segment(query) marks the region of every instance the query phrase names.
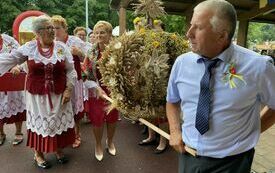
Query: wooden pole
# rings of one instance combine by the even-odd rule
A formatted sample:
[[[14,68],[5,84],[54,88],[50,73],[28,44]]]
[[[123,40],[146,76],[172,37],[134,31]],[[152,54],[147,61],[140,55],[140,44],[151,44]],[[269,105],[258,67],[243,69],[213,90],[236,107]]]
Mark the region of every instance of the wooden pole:
[[[119,35],[122,35],[126,30],[126,11],[125,7],[121,6],[119,10]]]
[[[138,120],[149,128],[153,130],[168,140],[170,140],[170,135],[164,131],[153,124],[142,118],[139,118]],[[197,156],[197,152],[196,150],[185,145],[184,147],[185,151],[194,156]],[[103,95],[103,99],[104,98],[108,101],[112,103],[114,101],[111,98],[106,95]],[[260,114],[262,116],[268,109],[268,108],[266,105],[262,110]]]
[[[242,20],[240,21],[239,22],[239,27],[237,35],[237,44],[241,46],[246,47],[247,37],[248,29],[249,21],[247,20]]]

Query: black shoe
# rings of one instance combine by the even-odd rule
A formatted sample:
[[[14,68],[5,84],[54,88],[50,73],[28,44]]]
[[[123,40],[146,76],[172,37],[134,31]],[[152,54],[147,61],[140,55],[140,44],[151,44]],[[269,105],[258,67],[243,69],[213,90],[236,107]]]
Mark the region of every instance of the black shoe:
[[[154,151],[154,154],[160,154],[164,152],[166,152],[164,151],[168,148],[167,145],[166,145],[164,149],[160,150],[156,148]]]
[[[5,141],[6,137],[6,135],[5,134],[1,134],[0,137],[0,145],[3,145]]]
[[[42,162],[44,163],[39,163],[35,158],[34,160],[35,162],[38,167],[43,169],[47,169],[51,167],[50,163],[46,161]]]
[[[141,133],[145,135],[146,134],[148,133],[148,127],[146,126],[144,126],[141,132]]]
[[[57,163],[62,164],[64,164],[68,162],[69,161],[67,157],[64,156],[62,157],[58,159],[57,158]]]
[[[138,145],[143,146],[152,145],[156,145],[156,140],[145,141],[143,140],[139,142]]]

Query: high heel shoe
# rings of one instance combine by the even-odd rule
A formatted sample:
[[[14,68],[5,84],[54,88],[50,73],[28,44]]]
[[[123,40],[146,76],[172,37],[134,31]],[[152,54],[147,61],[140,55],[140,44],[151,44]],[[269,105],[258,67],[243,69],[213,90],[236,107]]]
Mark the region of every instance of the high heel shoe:
[[[115,156],[116,154],[116,149],[113,143],[112,142],[113,147],[109,147],[108,142],[108,140],[106,140],[106,147],[108,148],[106,148],[108,152],[110,155]]]
[[[36,157],[34,155],[34,159],[35,163],[39,168],[46,169],[50,168],[51,166],[49,162],[45,161],[41,163],[38,162]]]
[[[154,154],[160,154],[166,151],[168,147],[167,145],[162,149],[158,149],[157,147],[154,151]]]
[[[96,149],[95,147],[95,157],[98,161],[102,161],[103,159],[103,151],[102,154],[97,154]]]
[[[6,137],[6,134],[1,134],[0,137],[0,145],[3,145],[5,141]]]
[[[141,146],[155,145],[157,144],[155,143],[157,143],[155,139],[149,140],[145,140],[147,139],[141,141],[137,144]]]

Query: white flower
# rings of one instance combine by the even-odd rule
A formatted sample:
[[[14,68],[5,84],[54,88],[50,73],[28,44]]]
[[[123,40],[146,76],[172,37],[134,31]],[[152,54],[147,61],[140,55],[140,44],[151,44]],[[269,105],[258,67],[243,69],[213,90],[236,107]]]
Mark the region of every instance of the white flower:
[[[110,86],[116,86],[116,82],[117,83],[115,79],[114,78],[110,78],[109,83]]]
[[[116,95],[118,96],[116,96],[118,100],[123,100],[123,95],[119,94]]]
[[[109,64],[111,65],[115,65],[116,63],[115,58],[111,57],[110,56]]]
[[[127,34],[125,35],[129,36],[135,33],[133,32],[135,31],[130,31],[125,33]]]
[[[114,48],[116,49],[120,49],[122,45],[121,42],[118,42],[114,44]]]

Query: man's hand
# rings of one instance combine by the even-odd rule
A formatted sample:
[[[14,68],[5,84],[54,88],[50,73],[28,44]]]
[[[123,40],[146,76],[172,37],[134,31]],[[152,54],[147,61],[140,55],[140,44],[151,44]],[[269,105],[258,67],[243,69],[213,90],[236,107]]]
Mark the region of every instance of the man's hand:
[[[68,88],[67,87],[63,93],[62,100],[62,105],[66,104],[65,103],[69,102],[71,97],[72,89]]]
[[[184,146],[185,148],[185,144],[183,143],[182,136],[181,132],[170,132],[170,138],[169,143],[176,151],[180,153],[184,153],[185,151]]]

